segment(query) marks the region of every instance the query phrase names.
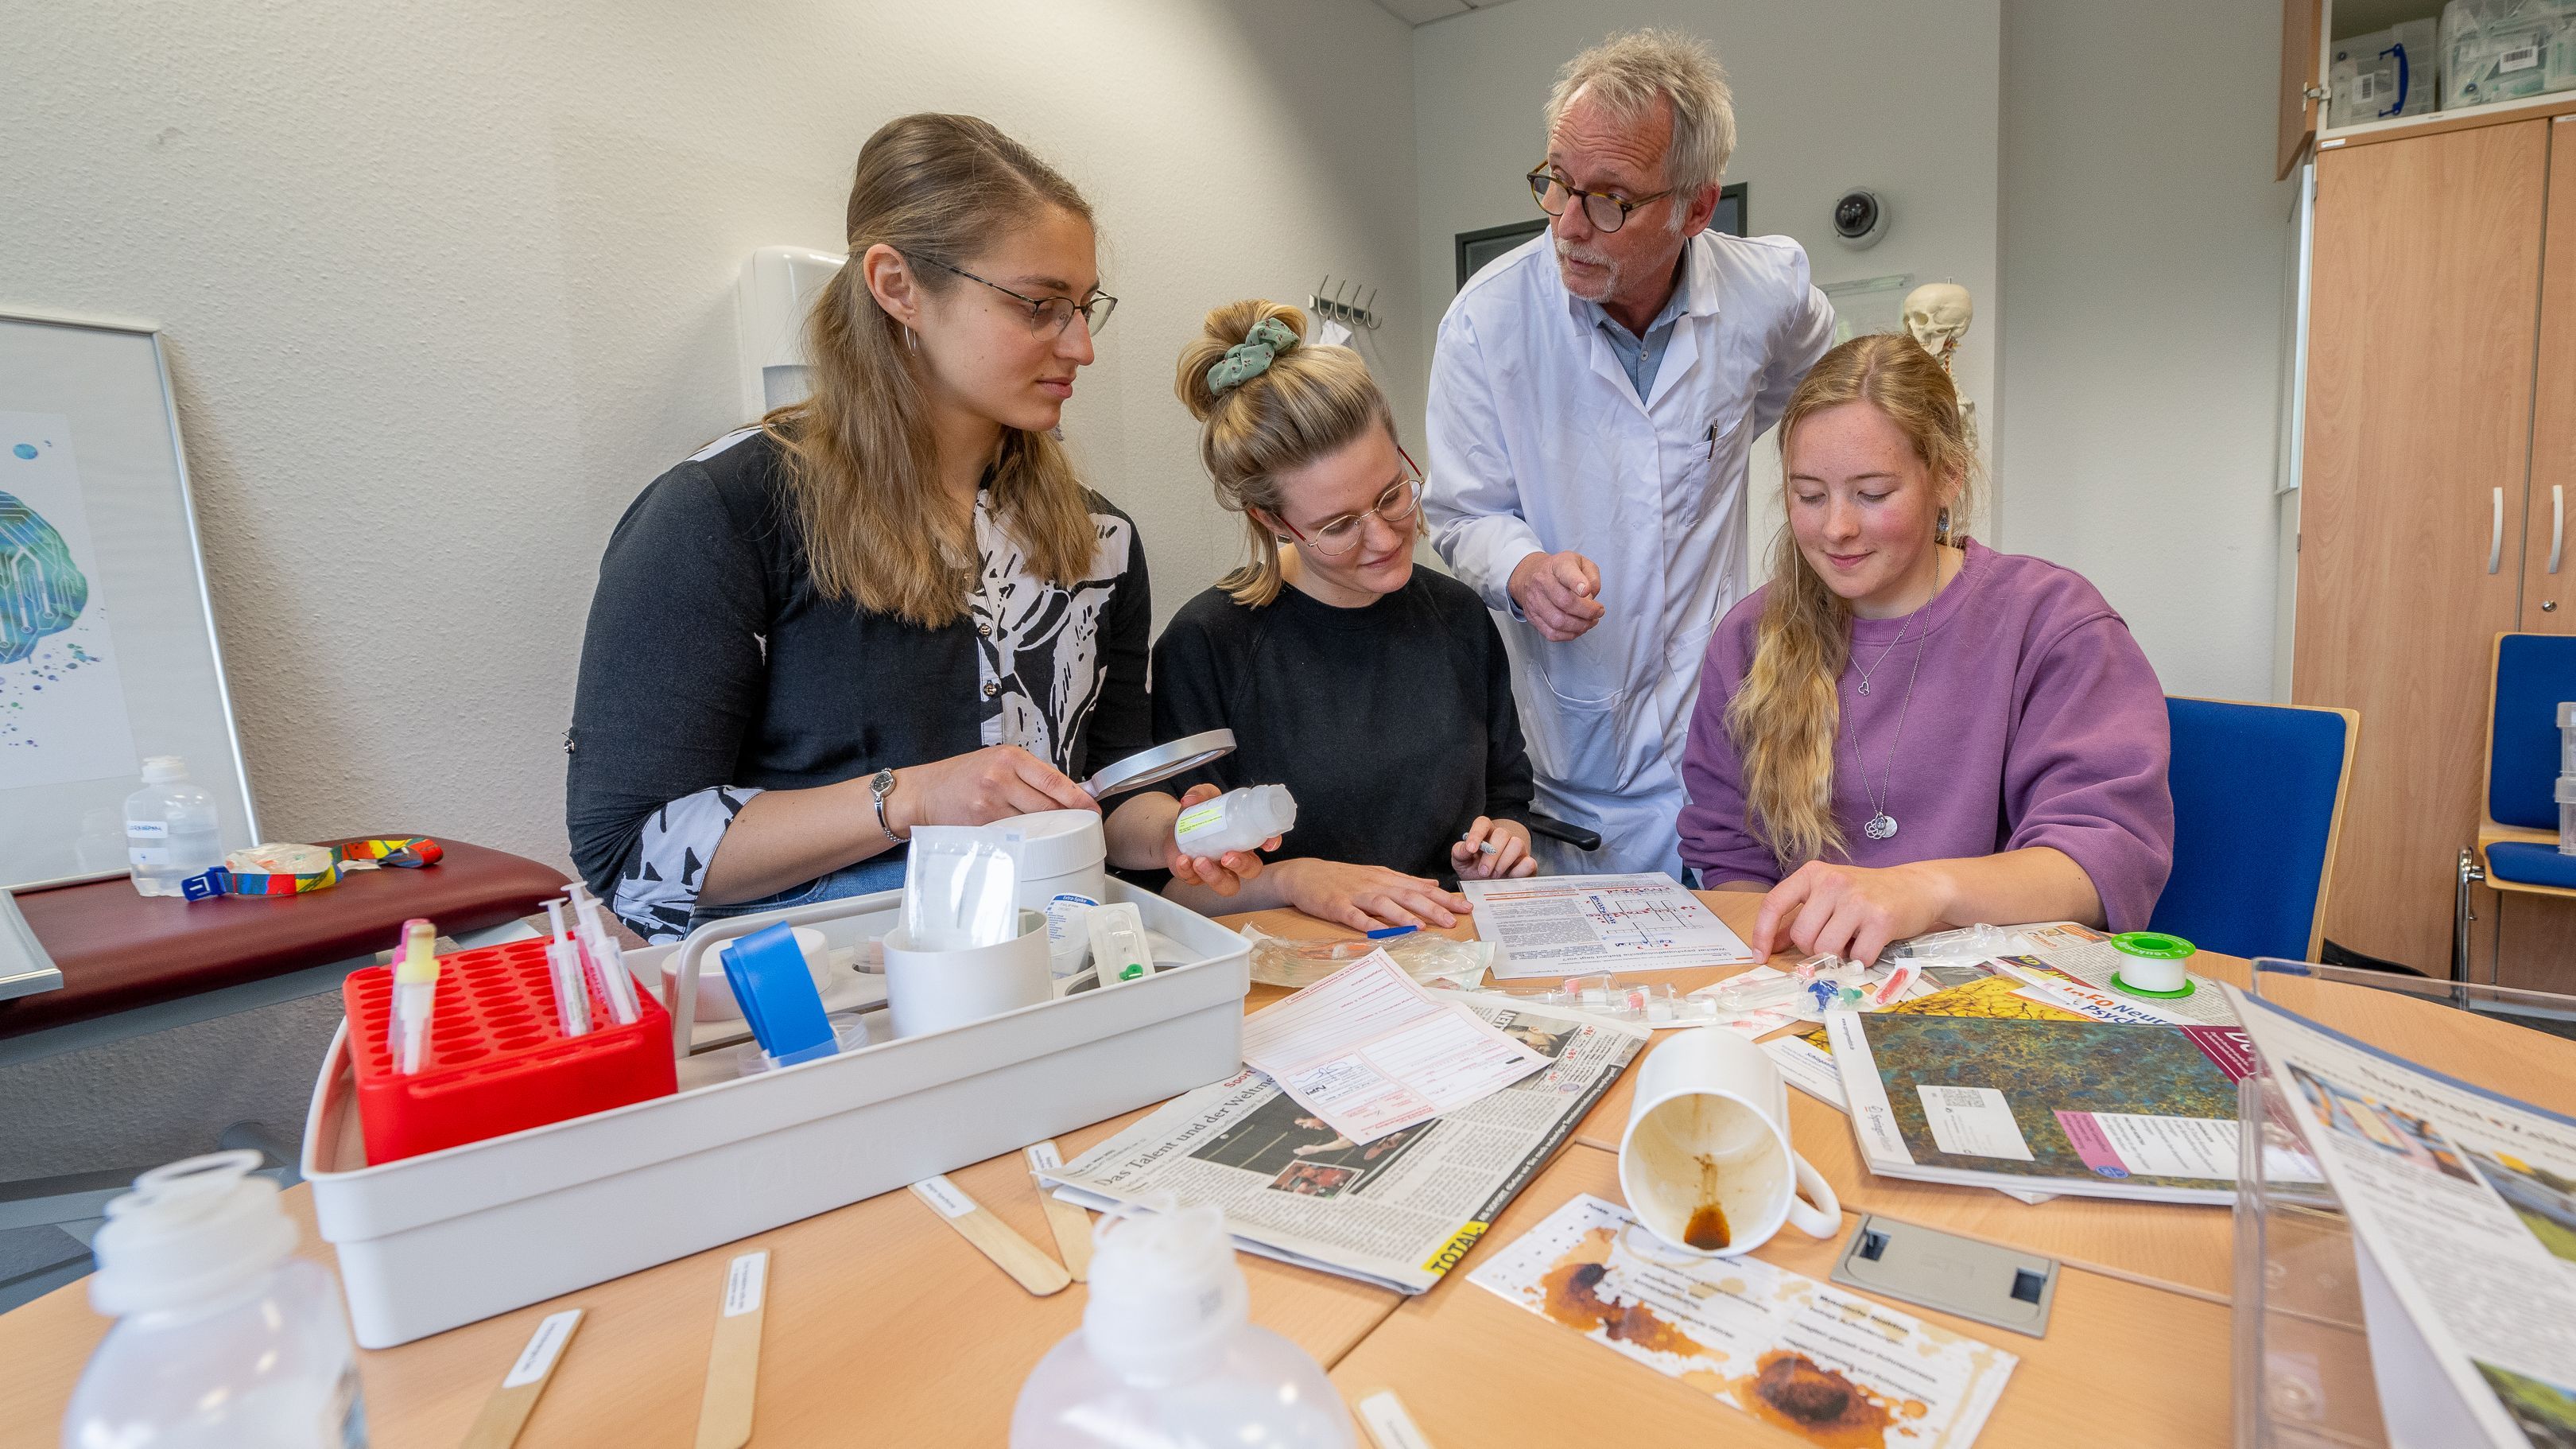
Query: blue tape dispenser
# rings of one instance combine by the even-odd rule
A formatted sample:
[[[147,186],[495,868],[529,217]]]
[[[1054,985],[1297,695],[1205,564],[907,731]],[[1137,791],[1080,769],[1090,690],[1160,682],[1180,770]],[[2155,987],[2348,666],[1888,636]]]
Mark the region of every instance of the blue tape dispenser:
[[[718,951],[725,977],[764,1053],[778,1066],[785,1067],[835,1054],[839,1045],[790,925],[780,923],[733,940]]]

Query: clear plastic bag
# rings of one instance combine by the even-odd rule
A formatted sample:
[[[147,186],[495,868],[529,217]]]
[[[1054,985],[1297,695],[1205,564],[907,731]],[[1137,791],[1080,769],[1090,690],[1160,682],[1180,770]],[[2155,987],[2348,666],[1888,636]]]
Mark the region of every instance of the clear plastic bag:
[[[960,950],[998,945],[1015,938],[1017,923],[1018,857],[1000,832],[991,828],[922,826],[913,831],[906,867],[901,917],[906,939],[914,950]]]
[[[1381,948],[1410,976],[1421,983],[1444,982],[1471,989],[1479,984],[1492,959],[1492,948],[1484,942],[1458,940],[1417,929],[1389,937],[1357,940],[1299,940],[1277,937],[1246,924],[1240,933],[1252,943],[1251,974],[1253,981],[1300,990],[1321,980]]]

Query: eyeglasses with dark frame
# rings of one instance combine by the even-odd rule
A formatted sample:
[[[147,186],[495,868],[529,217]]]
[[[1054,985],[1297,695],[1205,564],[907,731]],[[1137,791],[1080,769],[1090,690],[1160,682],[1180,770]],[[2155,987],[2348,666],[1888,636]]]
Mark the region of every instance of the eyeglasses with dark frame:
[[[1031,297],[959,267],[929,257],[916,260],[977,282],[1027,305],[1031,310],[1032,332],[1045,336],[1060,335],[1070,324],[1074,315],[1082,314],[1087,329],[1095,335],[1105,327],[1119,301],[1115,297],[1095,290],[1086,301],[1078,303],[1064,296],[1041,298]]]
[[[1379,496],[1369,509],[1339,516],[1315,526],[1311,538],[1281,516],[1279,521],[1300,544],[1326,557],[1341,557],[1353,551],[1361,541],[1364,521],[1372,514],[1394,527],[1402,527],[1417,515],[1423,482],[1418,468],[1400,446],[1398,451],[1408,471]]]
[[[1540,209],[1550,217],[1561,216],[1572,199],[1581,199],[1586,216],[1595,230],[1605,233],[1618,232],[1632,212],[1674,194],[1675,187],[1632,199],[1605,192],[1588,191],[1573,187],[1550,168],[1544,166],[1528,174],[1525,178]]]

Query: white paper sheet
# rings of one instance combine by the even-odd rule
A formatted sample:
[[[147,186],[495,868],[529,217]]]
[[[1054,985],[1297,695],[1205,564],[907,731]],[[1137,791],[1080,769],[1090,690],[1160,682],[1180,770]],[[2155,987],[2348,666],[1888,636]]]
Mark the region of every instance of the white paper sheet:
[[[1434,998],[1379,949],[1315,985],[1245,1018],[1242,1040],[1243,1059],[1355,1145],[1364,1145],[1395,1131],[1457,1110],[1549,1065],[1551,1059],[1497,1030],[1458,1003]]]
[[[1462,881],[1460,889],[1470,900],[1479,937],[1497,944],[1502,955],[1493,972],[1500,978],[1529,978],[1590,972],[1698,968],[1760,964],[1744,942],[1692,894],[1666,874],[1536,877],[1516,880]]]
[[[1771,1266],[1754,1257],[1684,1258],[1649,1239],[1621,1206],[1579,1194],[1469,1275],[1482,1288],[1811,1443],[1843,1449],[1959,1449],[1974,1441],[2019,1361],[2009,1352],[1937,1327],[1881,1302]],[[1734,1442],[1740,1435],[1712,1431],[1705,1443]],[[1590,1392],[1619,1392],[1606,1375]]]

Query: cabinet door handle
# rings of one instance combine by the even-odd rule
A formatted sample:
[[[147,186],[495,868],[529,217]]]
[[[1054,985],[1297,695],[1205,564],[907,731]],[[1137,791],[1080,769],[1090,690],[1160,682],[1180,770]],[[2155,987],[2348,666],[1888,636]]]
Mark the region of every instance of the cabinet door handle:
[[[2565,485],[2552,485],[2553,505],[2552,540],[2549,555],[2547,572],[2553,575],[2559,571],[2562,551],[2565,517]]]
[[[2492,492],[2491,536],[2490,551],[2486,572],[2492,575],[2497,574],[2500,568],[2504,513],[2503,488],[2497,487]]]

